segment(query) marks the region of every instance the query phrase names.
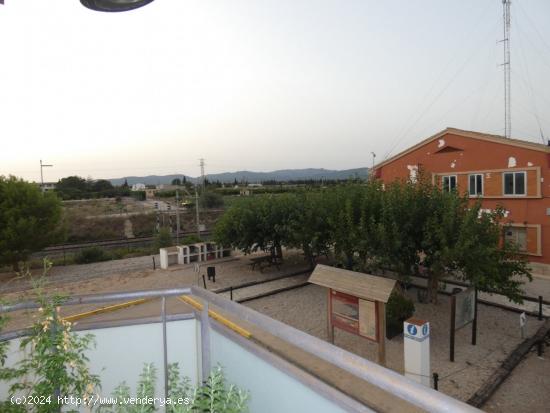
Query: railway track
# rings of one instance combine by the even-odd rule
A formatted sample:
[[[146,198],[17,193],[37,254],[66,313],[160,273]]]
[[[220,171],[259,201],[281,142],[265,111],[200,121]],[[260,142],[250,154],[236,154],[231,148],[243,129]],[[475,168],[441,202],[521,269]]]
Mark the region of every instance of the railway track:
[[[147,237],[125,238],[88,242],[57,245],[45,248],[41,251],[37,252],[32,255],[33,258],[42,258],[46,256],[52,257],[56,256],[56,257],[81,251],[83,249],[93,247],[101,247],[106,249],[127,248],[133,248],[149,246],[153,243],[155,237],[151,236]],[[187,236],[198,234],[195,232],[188,231],[190,232],[180,232],[179,236],[181,240]],[[211,234],[211,231],[202,231],[200,236],[208,238]],[[174,242],[176,241],[176,236],[172,235]]]

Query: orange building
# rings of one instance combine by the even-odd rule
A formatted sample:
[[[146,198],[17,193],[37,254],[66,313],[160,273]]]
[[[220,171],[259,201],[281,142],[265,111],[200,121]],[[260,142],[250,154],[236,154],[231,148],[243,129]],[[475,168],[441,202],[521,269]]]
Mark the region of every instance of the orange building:
[[[461,194],[466,193],[472,198],[480,198],[484,209],[493,209],[500,204],[506,211],[506,218],[512,225],[505,231],[505,238],[518,244],[520,249],[529,255],[529,259],[540,272],[550,272],[550,146],[514,139],[507,139],[503,137],[451,128],[447,128],[441,132],[394,156],[374,166],[374,175],[386,183],[396,179],[408,178],[415,180],[419,170],[431,177],[434,184],[440,185],[444,190],[457,190]]]

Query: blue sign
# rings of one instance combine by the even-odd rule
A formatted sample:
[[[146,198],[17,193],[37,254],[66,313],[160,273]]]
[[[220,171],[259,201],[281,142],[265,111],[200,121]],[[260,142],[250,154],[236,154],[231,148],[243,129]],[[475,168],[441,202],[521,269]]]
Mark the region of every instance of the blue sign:
[[[422,334],[423,336],[427,336],[429,331],[428,328],[428,324],[424,324],[422,328]]]
[[[407,327],[407,330],[409,334],[415,336],[417,333],[417,329],[415,325],[411,324],[410,323]]]

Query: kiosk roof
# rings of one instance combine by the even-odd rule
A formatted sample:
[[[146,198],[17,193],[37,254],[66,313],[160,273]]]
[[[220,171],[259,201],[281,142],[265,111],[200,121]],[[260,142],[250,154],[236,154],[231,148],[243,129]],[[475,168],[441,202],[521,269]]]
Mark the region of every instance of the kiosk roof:
[[[395,286],[396,281],[388,278],[346,270],[329,266],[318,264],[308,280],[311,283],[333,289],[333,290],[354,296],[362,299],[387,303],[389,297]]]

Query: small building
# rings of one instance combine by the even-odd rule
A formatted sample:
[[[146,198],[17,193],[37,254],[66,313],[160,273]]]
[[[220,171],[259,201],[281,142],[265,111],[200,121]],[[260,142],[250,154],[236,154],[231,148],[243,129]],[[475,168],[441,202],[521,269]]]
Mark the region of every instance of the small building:
[[[49,192],[54,191],[56,187],[56,183],[52,182],[45,182],[39,185],[43,193],[44,192]]]
[[[131,188],[132,191],[142,191],[146,189],[146,185],[142,183],[135,183],[137,184],[133,184]]]
[[[550,271],[550,146],[517,139],[510,139],[500,136],[451,128],[447,128],[392,157],[374,166],[374,176],[386,183],[399,179],[408,179],[415,181],[420,171],[431,178],[433,183],[440,186],[444,190],[468,194],[472,200],[481,200],[484,209],[493,210],[499,205],[506,209],[506,218],[510,225],[504,235],[507,240],[515,242],[532,263],[536,263],[541,272]]]

